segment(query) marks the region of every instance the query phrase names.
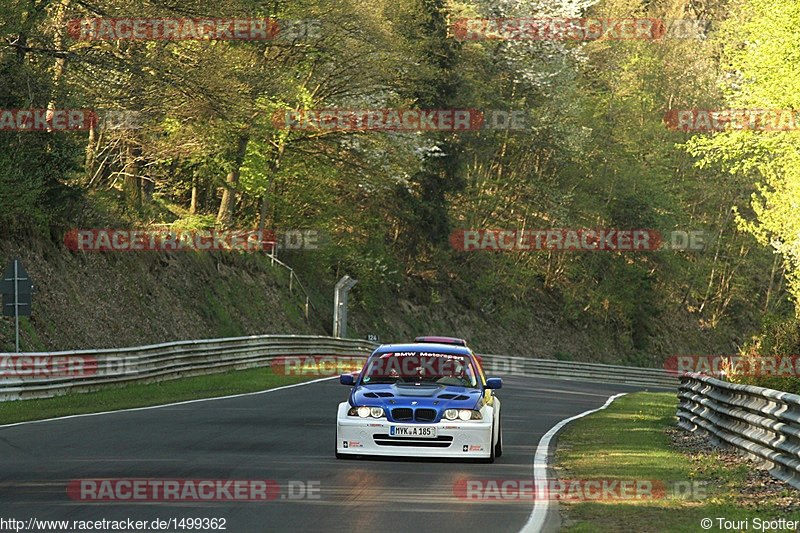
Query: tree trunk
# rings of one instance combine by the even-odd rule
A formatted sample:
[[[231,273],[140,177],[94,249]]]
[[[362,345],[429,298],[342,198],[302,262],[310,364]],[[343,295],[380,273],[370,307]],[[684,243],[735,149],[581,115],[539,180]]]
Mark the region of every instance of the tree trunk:
[[[770,301],[775,280],[778,264],[779,254],[775,253],[774,255],[774,259],[769,282],[766,294],[765,304],[764,305],[763,312],[766,313],[769,311],[770,305]]]
[[[216,225],[224,229],[230,227],[232,219],[235,196],[239,181],[240,175],[240,168],[244,160],[249,139],[249,133],[245,132],[240,133],[238,138],[237,149],[233,166],[227,176],[225,186],[216,221]]]
[[[126,154],[124,170],[124,188],[126,200],[128,205],[136,209],[141,208],[142,200],[142,193],[141,180],[139,177],[139,164],[138,157],[141,149],[129,142],[126,145]]]
[[[141,179],[142,193],[142,199],[143,203],[148,204],[152,202],[153,195],[155,190],[155,180],[149,177]]]
[[[96,131],[94,127],[91,127],[89,131],[88,140],[85,152],[85,161],[86,183],[90,186],[94,176],[97,156],[96,151]]]
[[[270,193],[273,181],[275,177],[275,173],[279,170],[281,162],[285,149],[285,143],[282,139],[278,146],[277,153],[274,159],[270,162],[268,183],[266,185],[260,209],[260,214],[258,228],[261,231],[265,230],[269,204]]]
[[[197,210],[198,193],[197,180],[197,170],[195,169],[192,176],[191,198],[190,211],[190,215],[195,215]]]
[[[54,49],[59,50],[63,47],[62,30],[66,23],[65,17],[67,8],[69,4],[69,0],[64,0],[57,7],[53,23],[55,28]],[[56,96],[60,80],[65,68],[66,62],[65,57],[57,57],[55,63],[53,77],[52,92],[47,107],[48,111],[53,112],[56,107]]]

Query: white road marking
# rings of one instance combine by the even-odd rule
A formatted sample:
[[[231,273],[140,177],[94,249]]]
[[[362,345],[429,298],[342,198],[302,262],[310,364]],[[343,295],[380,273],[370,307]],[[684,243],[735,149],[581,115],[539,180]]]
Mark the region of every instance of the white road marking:
[[[269,393],[333,379],[339,376],[333,376],[295,384],[287,385],[255,392],[245,393],[219,397],[205,398],[151,406],[115,410],[99,412],[79,414],[53,418],[13,423],[12,424],[0,425],[0,429],[10,427],[62,420],[103,415],[116,413],[157,409],[166,407],[212,401],[251,396]]]
[[[547,480],[547,460],[551,440],[563,427],[573,421],[607,408],[616,399],[629,393],[621,393],[609,397],[602,407],[586,411],[561,421],[548,431],[541,439],[535,453],[533,466],[535,483],[538,493],[534,501],[534,507],[527,522],[518,533],[540,533],[545,523],[550,503],[544,493],[543,483]]]

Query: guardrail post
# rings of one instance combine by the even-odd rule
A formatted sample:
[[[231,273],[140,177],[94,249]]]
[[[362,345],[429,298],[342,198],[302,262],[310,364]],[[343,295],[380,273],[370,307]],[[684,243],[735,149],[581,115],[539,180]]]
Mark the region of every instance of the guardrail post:
[[[349,291],[358,281],[347,275],[344,275],[335,286],[333,321],[333,337],[345,337],[347,324],[347,299]]]

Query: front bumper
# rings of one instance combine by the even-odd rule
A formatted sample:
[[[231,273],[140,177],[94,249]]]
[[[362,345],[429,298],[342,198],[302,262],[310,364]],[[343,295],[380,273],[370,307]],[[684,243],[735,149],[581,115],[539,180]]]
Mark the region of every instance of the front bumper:
[[[337,420],[336,451],[340,454],[419,457],[460,458],[487,458],[491,456],[493,416],[492,410],[489,406],[482,412],[484,419],[480,421],[463,422],[459,420],[427,424],[390,422],[384,419],[367,418],[363,419],[346,416],[350,406],[348,402],[344,402],[339,405]],[[431,426],[437,429],[437,438],[390,437],[390,426]]]

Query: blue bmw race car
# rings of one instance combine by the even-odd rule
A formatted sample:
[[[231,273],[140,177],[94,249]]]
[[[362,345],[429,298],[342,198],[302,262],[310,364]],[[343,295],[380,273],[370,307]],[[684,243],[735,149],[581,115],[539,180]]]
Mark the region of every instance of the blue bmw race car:
[[[419,342],[418,343],[382,345],[372,353],[358,376],[347,374],[340,376],[340,383],[353,386],[348,401],[339,404],[337,420],[336,458],[351,455],[378,455],[453,458],[478,458],[490,463],[502,454],[502,429],[499,400],[494,393],[503,386],[500,378],[486,379],[480,361],[466,345]]]

